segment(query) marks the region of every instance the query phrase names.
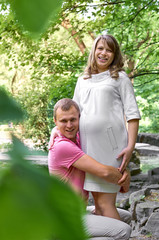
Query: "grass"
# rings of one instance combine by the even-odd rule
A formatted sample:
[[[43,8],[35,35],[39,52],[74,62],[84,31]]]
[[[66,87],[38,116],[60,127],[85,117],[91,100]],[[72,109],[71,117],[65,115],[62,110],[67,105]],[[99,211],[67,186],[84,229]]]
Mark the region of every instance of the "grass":
[[[159,193],[157,192],[152,192],[151,194],[145,197],[145,200],[154,201],[159,202]]]

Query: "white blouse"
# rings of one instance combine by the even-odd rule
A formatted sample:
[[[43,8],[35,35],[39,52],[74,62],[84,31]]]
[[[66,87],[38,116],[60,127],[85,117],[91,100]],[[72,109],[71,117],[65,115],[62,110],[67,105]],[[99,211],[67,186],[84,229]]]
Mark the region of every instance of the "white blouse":
[[[127,131],[125,123],[125,116],[127,121],[134,119],[140,119],[140,115],[136,101],[132,84],[125,72],[119,72],[119,79],[115,79],[111,78],[109,70],[98,74],[93,74],[91,78],[85,80],[81,76],[77,82],[73,99],[77,102],[80,108],[81,115],[80,120],[80,133],[82,150],[102,164],[109,165],[116,167],[120,166],[122,159],[120,161],[116,159],[117,155],[127,146],[128,139],[127,138]],[[89,191],[104,192],[116,192],[119,190],[119,186],[109,183],[102,179],[90,174],[86,174],[85,183],[85,189]]]

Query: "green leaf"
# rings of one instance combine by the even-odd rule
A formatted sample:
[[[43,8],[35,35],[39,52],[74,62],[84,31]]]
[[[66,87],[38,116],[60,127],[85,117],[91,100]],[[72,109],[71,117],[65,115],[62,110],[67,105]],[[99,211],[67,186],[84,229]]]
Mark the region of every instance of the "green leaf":
[[[21,163],[23,160],[24,162],[24,156],[29,155],[30,151],[29,150],[18,138],[13,135],[12,134],[12,138],[13,146],[14,146],[12,150],[7,153],[10,155],[13,162],[14,163],[15,161]]]
[[[10,96],[7,93],[4,88],[0,88],[0,122],[5,122],[17,120],[21,120],[23,117],[23,113],[20,107],[16,101]]]
[[[12,9],[14,12],[16,17],[23,26],[25,30],[29,31],[32,37],[34,38],[38,38],[40,34],[44,32],[48,26],[50,20],[55,20],[57,17],[58,12],[60,9],[62,2],[62,0],[12,0],[7,0],[10,4]]]
[[[70,187],[54,177],[49,176],[46,172],[30,164],[25,160],[23,158],[23,151],[24,147],[18,139],[14,137],[13,140],[14,147],[10,155],[13,161],[9,168],[5,172],[1,172],[0,179],[0,224],[1,228],[0,235],[0,239],[7,240],[11,239],[14,240],[52,240],[56,239],[65,240],[82,240],[86,239],[86,236],[82,220],[83,212],[83,204],[79,197],[76,195]]]

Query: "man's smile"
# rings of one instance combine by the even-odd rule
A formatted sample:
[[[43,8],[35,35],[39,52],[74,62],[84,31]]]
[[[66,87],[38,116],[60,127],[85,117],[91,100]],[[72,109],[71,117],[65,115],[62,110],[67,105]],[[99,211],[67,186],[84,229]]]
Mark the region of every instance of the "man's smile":
[[[75,129],[68,130],[68,129],[65,131],[69,132],[73,132],[74,130]]]

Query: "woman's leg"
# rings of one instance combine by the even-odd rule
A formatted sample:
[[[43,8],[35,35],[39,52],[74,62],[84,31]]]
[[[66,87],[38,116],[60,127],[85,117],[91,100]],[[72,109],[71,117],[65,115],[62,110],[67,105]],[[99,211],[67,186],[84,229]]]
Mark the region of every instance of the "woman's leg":
[[[93,198],[94,198],[95,206],[95,214],[98,215],[104,216],[117,219],[120,220],[120,217],[115,205],[116,201],[116,193],[106,193],[92,192]]]
[[[132,219],[132,216],[130,212],[126,210],[118,208],[117,209],[117,210],[120,216],[120,220],[128,224],[130,224]],[[87,210],[88,214],[94,214],[95,212],[95,206],[93,205],[89,206],[87,206]]]

